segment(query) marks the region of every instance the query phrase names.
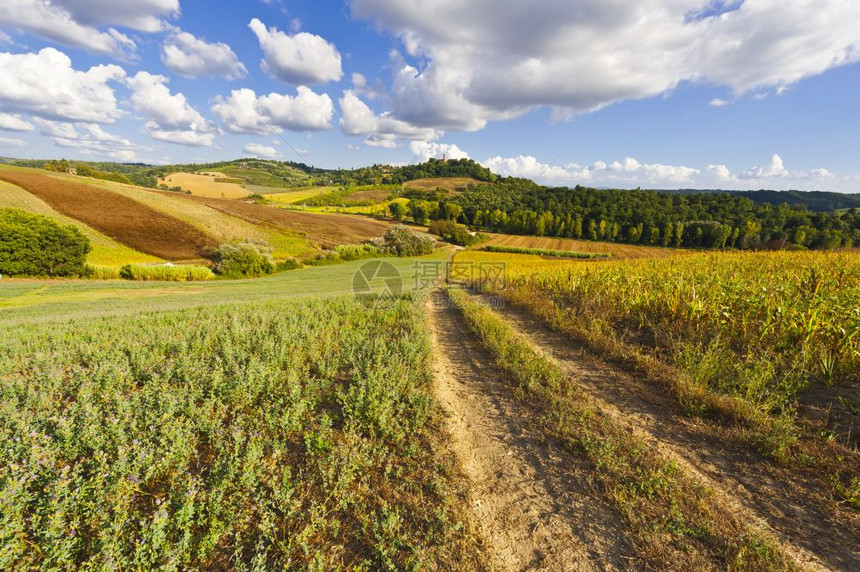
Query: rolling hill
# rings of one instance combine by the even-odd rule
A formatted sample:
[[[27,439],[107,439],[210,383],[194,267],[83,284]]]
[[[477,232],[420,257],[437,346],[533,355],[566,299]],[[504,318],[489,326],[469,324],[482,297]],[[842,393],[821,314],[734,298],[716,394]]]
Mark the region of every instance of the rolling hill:
[[[71,221],[90,237],[95,247],[89,262],[110,265],[164,260],[187,261],[205,259],[218,244],[238,240],[264,241],[272,247],[275,259],[313,256],[322,250],[345,244],[361,242],[382,235],[391,223],[360,217],[314,213],[288,212],[276,208],[225,199],[201,197],[149,189],[107,181],[47,171],[3,166],[0,170],[0,206],[8,206],[48,215],[67,223]]]

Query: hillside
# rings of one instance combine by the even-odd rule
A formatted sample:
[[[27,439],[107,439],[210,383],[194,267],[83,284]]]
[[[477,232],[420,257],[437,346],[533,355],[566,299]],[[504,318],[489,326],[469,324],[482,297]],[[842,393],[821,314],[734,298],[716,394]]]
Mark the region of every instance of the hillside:
[[[251,240],[270,244],[276,259],[313,256],[321,250],[344,244],[357,243],[383,235],[391,223],[360,217],[346,217],[342,215],[290,212],[270,207],[217,198],[198,197],[184,194],[147,189],[108,181],[29,169],[2,167],[0,171],[0,181],[4,181],[9,191],[4,191],[0,206],[12,206],[43,214],[47,213],[62,221],[72,220],[90,236],[96,246],[91,262],[99,264],[121,264],[162,260],[183,261],[206,258],[218,244],[238,240]]]

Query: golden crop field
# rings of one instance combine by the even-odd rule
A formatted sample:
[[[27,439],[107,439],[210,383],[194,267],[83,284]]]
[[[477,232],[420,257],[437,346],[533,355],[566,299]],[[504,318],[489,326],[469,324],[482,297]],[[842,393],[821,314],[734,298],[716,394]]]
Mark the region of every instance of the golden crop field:
[[[231,178],[227,175],[218,172],[196,173],[172,173],[157,181],[159,185],[163,184],[169,187],[178,186],[185,190],[191,191],[192,195],[215,198],[238,199],[248,197],[250,192],[238,183],[216,182],[216,178]]]
[[[679,250],[656,247],[604,242],[595,242],[565,238],[525,236],[489,233],[487,234],[492,238],[483,245],[493,245],[554,250],[563,250],[588,253],[603,253],[610,254],[615,258],[647,258],[671,256],[678,254]]]
[[[481,181],[467,177],[441,177],[437,178],[430,178],[418,179],[404,183],[403,187],[425,191],[433,191],[440,188],[456,192],[464,190],[469,184],[481,184]]]

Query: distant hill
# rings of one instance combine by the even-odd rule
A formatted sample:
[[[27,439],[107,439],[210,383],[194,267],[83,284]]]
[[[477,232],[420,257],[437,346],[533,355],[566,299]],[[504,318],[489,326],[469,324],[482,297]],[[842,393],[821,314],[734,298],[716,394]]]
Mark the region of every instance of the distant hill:
[[[658,190],[658,192],[677,194],[726,193],[747,198],[758,204],[768,203],[775,205],[786,203],[790,205],[803,205],[812,211],[821,212],[854,208],[860,208],[860,194],[851,194],[830,192],[789,190],[783,191],[766,190],[746,191],[714,189],[680,189],[676,190]]]

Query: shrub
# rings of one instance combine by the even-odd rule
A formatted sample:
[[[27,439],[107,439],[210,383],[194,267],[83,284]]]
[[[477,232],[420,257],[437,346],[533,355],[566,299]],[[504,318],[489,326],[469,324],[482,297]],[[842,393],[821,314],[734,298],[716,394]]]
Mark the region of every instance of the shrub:
[[[271,249],[265,244],[246,242],[237,242],[220,245],[214,252],[215,272],[223,277],[230,278],[255,277],[270,274],[276,269],[271,258]]]
[[[40,276],[80,276],[86,273],[86,256],[91,250],[89,239],[76,227],[69,225],[62,225],[50,218],[16,209],[0,209],[0,274]]]
[[[369,242],[375,246],[383,253],[387,253],[402,257],[409,256],[417,256],[432,253],[435,247],[436,242],[434,238],[428,235],[415,232],[404,225],[396,225],[388,230],[384,236]]]
[[[341,259],[345,261],[355,260],[379,255],[380,251],[378,247],[373,244],[367,243],[362,244],[350,244],[337,246],[335,250]]]
[[[325,250],[313,258],[305,261],[306,264],[310,266],[322,266],[339,263],[343,261],[336,251]]]
[[[175,282],[196,281],[206,281],[214,278],[214,274],[209,268],[204,266],[182,265],[125,265],[119,269],[119,277],[126,280],[143,281],[171,281]]]
[[[278,272],[282,272],[291,270],[300,269],[303,267],[302,263],[294,258],[289,258],[277,263],[275,271]]]
[[[448,242],[456,245],[465,246],[471,246],[486,240],[486,236],[481,234],[470,232],[466,226],[455,222],[451,220],[436,220],[431,223],[429,227],[430,232],[441,237]]]

